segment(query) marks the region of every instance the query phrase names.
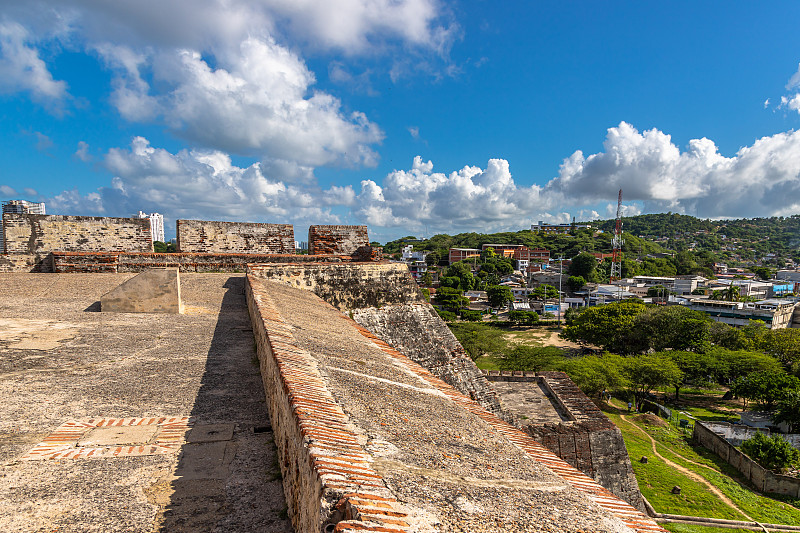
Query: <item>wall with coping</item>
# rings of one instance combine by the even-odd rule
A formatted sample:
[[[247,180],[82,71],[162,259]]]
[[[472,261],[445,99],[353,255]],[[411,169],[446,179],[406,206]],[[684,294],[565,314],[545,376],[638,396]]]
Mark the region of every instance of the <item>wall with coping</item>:
[[[126,251],[153,252],[153,246],[149,219],[50,215],[15,214],[5,213],[3,217],[3,224],[6,253],[39,255],[59,251],[83,252],[110,251]]]
[[[17,272],[53,272],[53,267],[52,254],[48,253],[43,253],[39,254],[0,254],[0,273]]]
[[[388,423],[351,418],[357,415],[338,403],[340,394],[348,395],[339,382],[335,399],[329,391],[332,369],[325,367],[325,355],[309,352],[295,339],[298,315],[290,325],[281,315],[282,311],[310,305],[309,297],[293,303],[292,289],[278,284],[268,288],[253,274],[247,276],[247,298],[283,476],[289,513],[296,531],[319,532],[326,526],[337,532],[374,531],[397,533],[409,531],[431,531],[437,515],[460,516],[459,523],[476,523],[481,531],[506,531],[512,523],[495,523],[492,513],[479,512],[449,500],[441,507],[427,502],[426,491],[442,489],[442,481],[428,471],[411,470],[403,474],[393,462],[371,453],[364,427],[380,426],[386,437],[394,430],[414,433],[407,420]],[[461,409],[487,432],[485,439],[501,439],[526,457],[556,474],[559,480],[580,493],[572,493],[568,500],[544,493],[552,526],[576,532],[576,522],[589,520],[599,529],[611,531],[664,532],[657,524],[534,441],[529,436],[493,415],[345,316],[340,315],[342,322],[330,326],[347,328],[349,323],[370,342],[365,358],[376,357],[376,347],[389,357],[397,376],[416,376],[415,386],[391,382],[401,390],[416,391],[430,402],[448,402],[448,409]],[[529,491],[497,487],[487,490],[487,505],[500,505],[495,492],[510,489],[509,493],[525,498]],[[356,374],[338,373],[357,395],[371,387],[358,386]],[[393,494],[399,487],[415,497],[401,505]],[[313,339],[310,350],[326,350],[326,344]],[[340,362],[337,346],[329,346],[330,357]],[[404,475],[417,481],[409,486],[400,482]],[[423,431],[435,433],[438,429],[427,423]],[[392,480],[382,478],[381,471],[392,473]],[[423,395],[419,387],[434,387]],[[516,468],[497,464],[498,469]]]
[[[284,282],[294,287],[311,291],[338,309],[345,311],[369,307],[380,307],[386,305],[410,303],[424,303],[424,299],[405,264],[395,263],[348,263],[304,264],[300,263],[284,264],[266,264],[250,265],[248,271],[257,277],[273,281]]]
[[[59,273],[120,272],[139,272],[153,268],[176,267],[182,272],[244,272],[249,263],[284,263],[288,262],[301,263],[305,262],[322,263],[332,262],[340,263],[347,259],[340,256],[310,256],[304,255],[197,253],[130,253],[108,252],[56,252],[52,256],[52,267],[48,270]],[[2,271],[2,256],[0,256],[0,271]]]
[[[308,242],[309,254],[329,254],[352,255],[360,248],[369,246],[368,231],[366,226],[330,225],[313,225],[309,227]]]
[[[177,247],[179,252],[229,253],[276,254],[291,254],[295,253],[293,225],[287,224],[277,224],[234,222],[194,220],[176,220],[177,234]]]
[[[729,463],[753,483],[757,490],[764,492],[790,496],[796,498],[800,498],[800,478],[776,474],[769,470],[764,468],[754,461],[706,424],[697,420],[694,425],[693,438],[699,443]]]

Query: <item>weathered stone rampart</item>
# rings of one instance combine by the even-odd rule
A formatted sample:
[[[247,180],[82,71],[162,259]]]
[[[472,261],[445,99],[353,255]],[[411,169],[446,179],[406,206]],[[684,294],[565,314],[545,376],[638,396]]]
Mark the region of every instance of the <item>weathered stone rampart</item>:
[[[360,248],[369,246],[368,231],[367,226],[329,225],[311,225],[309,229],[308,243],[309,247],[309,254],[328,254],[351,255],[357,252]]]
[[[149,219],[75,216],[18,214],[4,213],[3,218],[5,249],[6,254],[25,254],[43,257],[52,252],[61,251],[75,252],[124,251],[153,252],[153,246]]]
[[[297,532],[317,532],[327,525],[336,532],[377,531],[400,533],[407,531],[663,531],[655,523],[517,429],[504,422],[309,292],[278,283],[269,283],[251,274],[248,278],[247,296],[282,470],[289,513]]]
[[[386,305],[425,302],[406,265],[398,263],[326,263],[322,264],[304,263],[290,263],[288,264],[265,264],[251,265],[248,271],[258,278],[286,283],[294,287],[312,291],[324,300],[340,310],[347,311],[370,307],[380,307]]]
[[[571,465],[590,476],[603,486],[638,509],[644,510],[644,505],[621,432],[574,383],[567,375],[561,372],[488,372],[488,380],[516,385],[523,394],[528,387],[541,387],[552,404],[544,407],[558,413],[563,420],[556,422],[527,422],[536,418],[529,412],[518,412],[517,425],[537,441],[555,453]]]
[[[477,402],[488,411],[510,422],[514,417],[503,409],[499,397],[482,373],[468,356],[458,341],[430,304],[423,303],[352,309],[352,316],[354,320],[407,357],[423,366],[434,375]]]
[[[223,253],[274,254],[291,254],[295,253],[293,225],[287,224],[274,224],[193,220],[176,220],[178,252]]]

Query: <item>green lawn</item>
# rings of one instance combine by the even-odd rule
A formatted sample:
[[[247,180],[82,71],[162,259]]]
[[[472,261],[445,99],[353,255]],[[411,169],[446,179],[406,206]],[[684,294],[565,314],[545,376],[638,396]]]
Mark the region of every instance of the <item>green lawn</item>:
[[[800,524],[800,500],[765,496],[753,492],[739,473],[724,461],[701,446],[692,444],[689,434],[671,424],[664,427],[658,425],[638,424],[656,440],[659,453],[669,460],[702,476],[716,487],[752,518],[761,522],[785,524]],[[653,455],[650,441],[630,424],[621,420],[616,409],[611,410],[605,409],[606,414],[621,430],[642,492],[658,512],[740,520],[746,519],[740,513],[723,503],[703,485],[680,473]],[[670,531],[695,531],[694,526],[670,525]],[[669,492],[674,485],[681,486],[681,495],[674,495]],[[638,459],[646,454],[650,461],[643,465]],[[701,528],[707,533],[710,528]]]

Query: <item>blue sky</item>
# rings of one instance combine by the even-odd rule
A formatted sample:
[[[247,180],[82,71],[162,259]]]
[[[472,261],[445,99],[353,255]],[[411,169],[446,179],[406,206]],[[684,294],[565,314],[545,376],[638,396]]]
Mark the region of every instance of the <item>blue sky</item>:
[[[625,214],[674,211],[711,219],[800,214],[800,32],[800,2],[701,2],[438,2],[434,0],[190,0],[119,2],[87,0],[33,0],[23,3],[0,0],[0,158],[0,200],[20,198],[47,202],[49,214],[129,216],[138,210],[164,213],[170,237],[177,218],[293,223],[298,239],[314,223],[369,224],[371,237],[382,242],[404,235],[523,229],[539,220],[561,222],[613,217],[618,188],[623,188]]]

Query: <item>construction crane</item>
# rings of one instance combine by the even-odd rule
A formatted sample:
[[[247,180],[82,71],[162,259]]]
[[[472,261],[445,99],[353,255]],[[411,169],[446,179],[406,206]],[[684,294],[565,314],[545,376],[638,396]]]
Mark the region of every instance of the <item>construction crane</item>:
[[[610,276],[610,281],[613,281],[621,279],[621,270],[622,248],[624,241],[622,237],[621,205],[622,201],[622,189],[619,189],[618,202],[616,217],[616,223],[614,235],[612,239],[612,260]]]

